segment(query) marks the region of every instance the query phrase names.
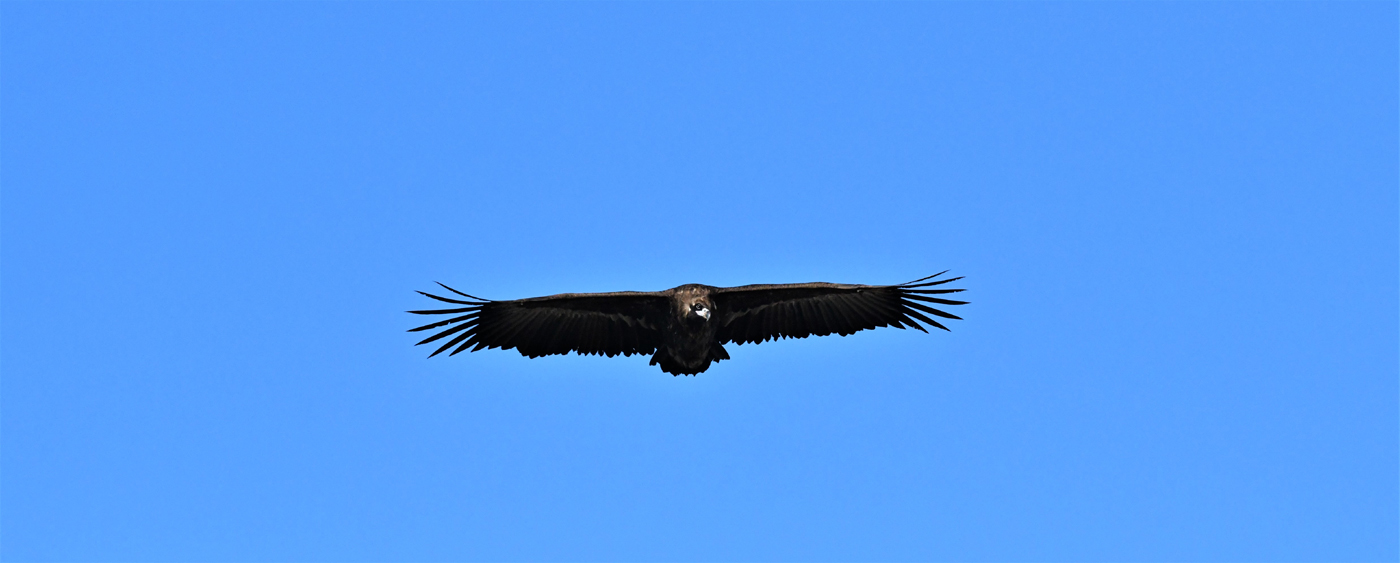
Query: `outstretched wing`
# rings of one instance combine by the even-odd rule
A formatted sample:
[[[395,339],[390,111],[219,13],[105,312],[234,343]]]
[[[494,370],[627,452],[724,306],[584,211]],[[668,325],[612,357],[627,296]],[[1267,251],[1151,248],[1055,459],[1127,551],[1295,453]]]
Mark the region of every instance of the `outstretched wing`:
[[[967,303],[937,296],[964,290],[935,288],[962,277],[929,282],[947,271],[901,285],[878,286],[824,283],[753,285],[718,289],[711,294],[717,312],[722,315],[716,337],[720,343],[758,343],[782,337],[803,338],[813,335],[823,336],[835,333],[844,336],[862,330],[890,326],[902,329],[908,326],[927,332],[918,322],[949,330],[928,315],[950,319],[961,318],[929,305],[959,305]]]
[[[470,348],[473,352],[485,348],[517,349],[523,356],[534,357],[573,352],[611,356],[654,353],[660,342],[660,331],[669,299],[661,293],[629,292],[590,294],[565,294],[509,301],[494,301],[477,298],[440,285],[463,299],[444,297],[419,291],[426,297],[459,306],[446,309],[408,311],[419,315],[451,315],[446,319],[409,330],[414,332],[445,328],[418,343],[425,344],[451,337],[434,352],[431,357],[455,347],[449,356]]]

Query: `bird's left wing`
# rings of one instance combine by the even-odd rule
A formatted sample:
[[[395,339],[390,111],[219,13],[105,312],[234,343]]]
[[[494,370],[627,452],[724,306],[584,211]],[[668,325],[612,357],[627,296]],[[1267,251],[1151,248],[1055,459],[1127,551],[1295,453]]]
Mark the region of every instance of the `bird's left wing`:
[[[477,298],[438,284],[460,297],[444,297],[419,291],[425,296],[458,306],[446,309],[408,311],[419,315],[452,315],[450,318],[415,328],[411,332],[445,328],[417,344],[425,344],[449,337],[430,357],[451,349],[451,356],[470,348],[475,351],[485,348],[517,349],[523,356],[534,357],[573,352],[611,356],[654,353],[660,342],[660,331],[670,299],[662,292],[624,292],[585,294],[564,294],[508,301],[494,301]]]
[[[861,330],[892,326],[902,329],[908,326],[927,332],[917,321],[948,330],[928,315],[950,319],[961,318],[929,305],[959,305],[967,303],[937,296],[963,291],[936,287],[962,278],[926,281],[938,277],[941,273],[905,284],[878,286],[824,283],[753,285],[717,289],[710,294],[721,317],[716,339],[721,343],[758,343],[782,337],[801,338],[814,335],[821,336],[837,333],[844,336]]]

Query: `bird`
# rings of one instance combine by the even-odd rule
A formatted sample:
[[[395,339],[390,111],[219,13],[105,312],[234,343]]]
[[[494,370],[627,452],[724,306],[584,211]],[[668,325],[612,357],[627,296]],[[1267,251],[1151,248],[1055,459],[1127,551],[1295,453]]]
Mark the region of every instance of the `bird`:
[[[836,334],[843,336],[878,327],[913,328],[929,333],[919,322],[948,331],[936,318],[962,320],[936,307],[968,304],[940,296],[964,291],[942,287],[963,277],[939,279],[945,272],[897,285],[866,285],[830,283],[760,284],[728,287],[688,284],[658,292],[569,293],[497,302],[469,295],[438,282],[448,297],[420,291],[421,295],[450,304],[452,308],[406,311],[412,314],[451,317],[410,329],[409,333],[441,329],[416,344],[423,345],[446,339],[428,358],[450,350],[449,357],[465,350],[512,349],[529,358],[575,352],[581,355],[629,356],[651,354],[650,363],[673,375],[696,375],[706,371],[712,363],[730,359],[724,344],[757,344],[772,340]]]

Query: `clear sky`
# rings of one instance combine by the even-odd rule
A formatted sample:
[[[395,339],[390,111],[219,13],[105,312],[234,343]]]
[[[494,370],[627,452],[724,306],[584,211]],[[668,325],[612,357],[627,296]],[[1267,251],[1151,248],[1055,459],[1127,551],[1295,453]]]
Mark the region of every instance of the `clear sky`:
[[[0,286],[0,558],[11,561],[552,560],[1374,561],[1400,559],[1397,155],[1400,151],[1396,2],[931,3],[746,3],[4,2],[0,7],[0,224],[3,282]],[[949,334],[892,330],[740,347],[700,377],[667,376],[641,358],[554,357],[532,360],[497,350],[426,360],[405,310],[432,305],[414,292],[441,281],[483,298],[510,299],[556,293],[795,282],[899,283],[950,268],[969,291]]]

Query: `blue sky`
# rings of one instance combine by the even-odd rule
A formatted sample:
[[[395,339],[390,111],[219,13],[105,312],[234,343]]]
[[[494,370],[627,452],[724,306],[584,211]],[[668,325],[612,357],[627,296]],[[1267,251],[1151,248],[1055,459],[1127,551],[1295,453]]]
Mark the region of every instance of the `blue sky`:
[[[1371,561],[1400,559],[1397,201],[1397,5],[1393,3],[47,3],[0,4],[0,367],[0,558],[13,561],[550,560]],[[966,278],[968,304],[949,334],[891,330],[743,347],[698,378],[672,378],[638,358],[555,357],[533,360],[498,350],[427,360],[405,311],[430,304],[412,292],[440,281],[493,300],[572,292],[813,281],[895,284],[947,269]]]

